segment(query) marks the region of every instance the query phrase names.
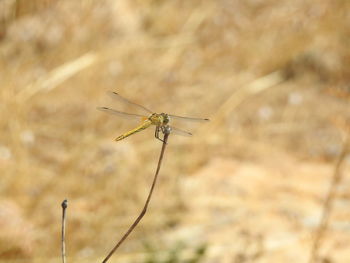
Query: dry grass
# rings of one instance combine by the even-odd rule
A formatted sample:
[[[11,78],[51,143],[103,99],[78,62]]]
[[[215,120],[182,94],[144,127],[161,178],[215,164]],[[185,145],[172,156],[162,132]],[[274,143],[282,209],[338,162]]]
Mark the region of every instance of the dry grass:
[[[204,243],[209,247],[205,262],[245,262],[260,260],[264,262],[296,262],[292,255],[308,256],[312,242],[307,239],[302,251],[284,245],[285,253],[273,254],[252,226],[245,225],[247,218],[235,222],[236,211],[244,208],[237,205],[223,209],[222,205],[241,194],[244,206],[245,195],[225,188],[229,165],[216,167],[214,179],[224,178],[216,191],[207,193],[214,201],[207,205],[200,205],[201,192],[186,192],[186,182],[211,184],[208,178],[191,176],[222,159],[244,164],[248,162],[291,173],[308,162],[315,162],[320,167],[332,167],[342,148],[342,138],[350,119],[349,94],[350,71],[348,64],[350,57],[349,43],[350,1],[292,1],[154,1],[115,1],[111,0],[95,1],[44,0],[26,1],[2,0],[0,4],[0,167],[1,171],[0,228],[0,262],[7,262],[11,259],[36,262],[59,261],[60,203],[65,198],[69,199],[67,244],[68,262],[90,262],[102,259],[140,211],[152,177],[161,145],[153,137],[153,131],[145,131],[116,144],[113,138],[134,125],[98,112],[94,108],[110,103],[104,91],[114,90],[157,111],[212,118],[212,123],[198,126],[178,126],[195,132],[195,137],[190,139],[172,136],[160,176],[160,180],[148,213],[141,225],[130,237],[115,257],[124,262],[142,262],[147,249],[144,244],[153,244],[155,254],[171,250],[180,242],[186,242],[190,254]],[[245,246],[223,246],[223,237],[208,234],[217,231],[208,219],[212,213],[226,212],[231,216],[225,232],[231,233],[236,245],[248,237],[250,245],[258,247],[247,256]],[[326,177],[316,177],[313,182],[319,194],[305,190],[300,198],[298,185],[285,191],[297,191],[300,205],[309,200],[320,210],[325,192],[322,187]],[[322,255],[332,261],[345,262],[347,254],[343,254],[345,239],[325,236],[329,240]],[[349,196],[344,189],[349,189],[350,182],[348,178],[343,183],[339,206],[348,209]],[[206,239],[193,240],[191,232],[194,225],[209,235]],[[192,196],[199,199],[200,212],[190,207]],[[270,192],[259,187],[257,196],[269,196]],[[251,208],[254,213],[260,209],[259,197]],[[266,197],[264,205],[274,206],[274,198]],[[303,225],[304,234],[313,232],[313,226]],[[275,181],[274,175],[265,175],[263,182]],[[340,214],[343,223],[349,220],[350,214]],[[179,238],[172,232],[189,230]],[[247,178],[240,183],[248,187],[252,179]],[[275,218],[265,209],[262,213],[267,218]],[[308,174],[317,175],[312,168]]]

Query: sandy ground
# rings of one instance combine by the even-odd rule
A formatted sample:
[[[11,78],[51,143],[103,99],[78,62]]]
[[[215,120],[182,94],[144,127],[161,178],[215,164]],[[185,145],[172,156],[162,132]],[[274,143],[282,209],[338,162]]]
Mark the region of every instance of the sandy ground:
[[[147,214],[110,262],[168,263],[173,262],[242,262],[309,262],[311,252],[340,155],[349,132],[350,108],[349,30],[350,6],[348,1],[238,1],[224,0],[216,1],[100,0],[73,1],[69,0],[1,0],[0,8],[0,262],[60,262],[61,201],[68,197],[67,242],[68,262],[100,262],[139,213],[147,195],[156,165],[161,143],[153,138],[152,128],[116,143],[113,138],[141,123],[117,118],[96,110],[96,106],[106,106],[133,113],[146,114],[136,108],[111,99],[105,93],[112,90],[155,111],[212,119],[209,123],[189,123],[171,120],[172,125],[194,133],[192,138],[171,135],[157,186]],[[349,196],[349,156],[347,152],[339,168],[340,181],[335,186],[335,195],[331,202],[325,231],[317,250],[318,262],[349,262],[350,255]]]

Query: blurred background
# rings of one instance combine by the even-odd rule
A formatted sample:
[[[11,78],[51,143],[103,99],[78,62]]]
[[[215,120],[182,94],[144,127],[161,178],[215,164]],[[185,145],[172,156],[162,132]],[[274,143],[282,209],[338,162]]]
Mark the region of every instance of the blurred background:
[[[102,260],[140,212],[146,198],[156,166],[161,146],[152,128],[115,143],[114,138],[139,124],[97,111],[96,106],[108,106],[128,112],[139,113],[136,109],[111,100],[105,91],[114,91],[155,111],[211,119],[210,123],[200,124],[177,122],[175,126],[194,133],[193,137],[170,136],[159,180],[147,214],[110,262],[237,262],[308,262],[327,193],[349,127],[350,109],[350,2],[342,0],[307,1],[265,0],[194,0],[190,1],[150,0],[30,0],[0,0],[0,174],[0,262],[60,262],[61,201],[68,197],[67,246],[68,262],[98,262]],[[321,262],[350,262],[350,177],[350,156],[346,155],[341,167],[342,178],[329,220],[329,225],[318,251]]]

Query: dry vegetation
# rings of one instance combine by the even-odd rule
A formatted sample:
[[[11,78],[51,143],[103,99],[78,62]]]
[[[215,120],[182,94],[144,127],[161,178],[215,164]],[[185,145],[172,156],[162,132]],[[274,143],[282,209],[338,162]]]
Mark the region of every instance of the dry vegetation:
[[[140,211],[149,188],[161,145],[154,137],[151,128],[116,144],[112,139],[135,124],[95,111],[96,106],[112,105],[116,108],[133,111],[109,100],[105,92],[112,89],[157,111],[212,118],[211,124],[178,127],[196,132],[193,138],[171,136],[157,187],[147,215],[110,262],[270,262],[307,262],[312,248],[314,232],[319,223],[323,204],[339,154],[342,150],[350,116],[350,2],[345,0],[304,1],[268,0],[207,0],[203,1],[115,0],[0,0],[0,167],[0,262],[59,262],[60,204],[65,197],[69,199],[67,237],[68,262],[100,262]],[[340,171],[343,177],[338,186],[328,224],[318,251],[323,262],[350,262],[350,167],[348,154],[342,163]],[[204,256],[197,260],[195,255],[204,252]]]

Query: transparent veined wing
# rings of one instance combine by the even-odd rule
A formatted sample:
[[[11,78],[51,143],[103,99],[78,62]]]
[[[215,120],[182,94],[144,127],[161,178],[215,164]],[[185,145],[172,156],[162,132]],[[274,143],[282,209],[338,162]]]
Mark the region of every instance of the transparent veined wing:
[[[198,122],[206,122],[210,120],[206,118],[200,118],[186,117],[174,115],[168,114],[168,116],[170,116],[172,118],[179,120],[187,121]]]
[[[135,106],[149,113],[153,113],[154,112],[149,109],[143,106],[136,103],[132,102],[125,98],[120,95],[116,92],[109,91],[108,93],[111,97],[120,101],[127,104]]]
[[[192,133],[185,131],[182,130],[172,126],[168,125],[166,126],[170,127],[170,133],[173,134],[184,136],[191,137],[192,135]]]
[[[127,113],[115,110],[110,108],[104,107],[97,107],[98,110],[111,114],[116,115],[123,118],[130,119],[134,119],[132,120],[139,119],[137,120],[148,118],[148,117],[143,115],[137,114]]]

